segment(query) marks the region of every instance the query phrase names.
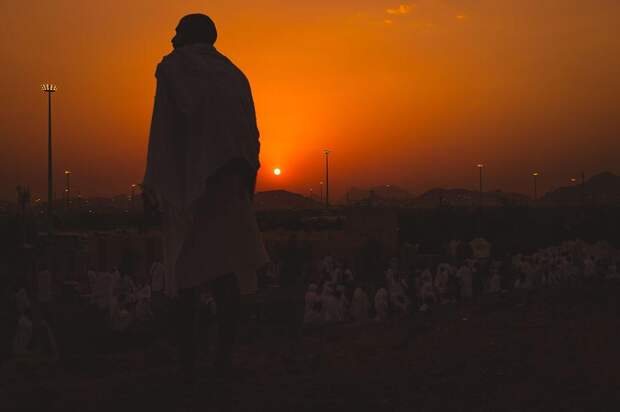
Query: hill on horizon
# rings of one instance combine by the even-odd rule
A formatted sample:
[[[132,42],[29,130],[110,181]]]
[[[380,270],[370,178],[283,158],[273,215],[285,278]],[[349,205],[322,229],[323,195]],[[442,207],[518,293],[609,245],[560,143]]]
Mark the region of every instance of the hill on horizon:
[[[415,199],[415,203],[430,206],[434,206],[443,203],[455,206],[468,206],[477,205],[480,201],[480,191],[458,188],[451,189],[439,188],[434,188],[422,194]],[[487,191],[482,193],[482,202],[484,206],[501,206],[507,204],[522,204],[530,201],[529,197],[519,193],[509,192],[505,192],[501,190]]]
[[[403,200],[409,200],[414,198],[414,195],[410,192],[403,188],[395,185],[382,185],[373,187],[369,189],[364,189],[356,187],[352,187],[347,193],[347,199],[354,202],[369,199],[372,195],[375,199],[382,200],[396,201]]]
[[[545,194],[542,198],[543,201],[555,204],[577,204],[583,201],[591,203],[612,204],[620,203],[620,176],[610,172],[606,171],[595,175],[586,180],[583,184],[577,184],[558,188]]]
[[[323,207],[321,203],[299,194],[284,190],[273,190],[269,191],[257,192],[254,196],[254,205],[257,211],[280,210],[308,210],[319,209]]]

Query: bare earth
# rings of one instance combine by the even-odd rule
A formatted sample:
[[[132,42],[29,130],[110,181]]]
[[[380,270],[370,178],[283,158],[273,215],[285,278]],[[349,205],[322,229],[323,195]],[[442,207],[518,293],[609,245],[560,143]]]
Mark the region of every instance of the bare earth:
[[[194,386],[176,383],[174,362],[132,351],[65,361],[56,366],[25,369],[2,379],[0,390],[0,410],[67,411],[183,411],[187,410],[220,411],[441,411],[445,410],[506,411],[611,411],[620,409],[620,283],[605,283],[535,292],[524,305],[524,297],[511,296],[499,301],[487,299],[479,304],[437,307],[428,317],[362,325],[336,325],[304,331],[298,346],[283,338],[282,327],[274,324],[247,325],[242,335],[232,384],[215,380],[206,361],[201,364],[199,380]]]

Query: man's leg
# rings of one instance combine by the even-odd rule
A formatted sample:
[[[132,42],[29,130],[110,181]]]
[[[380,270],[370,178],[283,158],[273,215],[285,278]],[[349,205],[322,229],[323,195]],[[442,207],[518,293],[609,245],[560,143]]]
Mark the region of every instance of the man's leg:
[[[211,286],[216,305],[216,310],[218,327],[217,358],[215,364],[217,369],[221,372],[226,372],[232,365],[232,361],[233,347],[235,342],[241,302],[240,291],[236,275],[232,274],[228,274],[211,281]]]
[[[180,363],[181,371],[186,379],[192,379],[194,374],[197,348],[196,337],[196,314],[199,295],[197,288],[181,289],[179,292],[176,321],[177,320],[178,355]]]

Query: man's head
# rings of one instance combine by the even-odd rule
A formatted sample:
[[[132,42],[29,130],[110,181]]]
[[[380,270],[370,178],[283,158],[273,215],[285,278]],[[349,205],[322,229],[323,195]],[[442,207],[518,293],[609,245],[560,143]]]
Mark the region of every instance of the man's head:
[[[217,31],[214,23],[211,18],[203,14],[190,14],[182,17],[176,29],[176,34],[171,41],[175,49],[181,47],[200,43],[213,45],[217,39]]]

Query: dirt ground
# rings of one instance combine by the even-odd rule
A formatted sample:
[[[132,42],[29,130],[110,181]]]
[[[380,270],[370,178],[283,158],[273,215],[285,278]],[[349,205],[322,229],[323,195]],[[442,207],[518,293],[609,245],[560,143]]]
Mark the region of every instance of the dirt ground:
[[[359,325],[346,324],[305,330],[298,344],[291,341],[276,322],[245,325],[235,360],[234,384],[214,379],[208,359],[201,363],[198,381],[193,385],[182,385],[176,380],[174,359],[152,355],[153,350],[139,351],[134,350],[65,359],[54,367],[22,367],[1,381],[0,410],[67,411],[107,411],[122,410],[145,411],[385,411],[611,411],[620,409],[620,283],[607,283],[539,291],[529,296],[510,296],[467,305],[442,305],[427,315],[405,320]]]

